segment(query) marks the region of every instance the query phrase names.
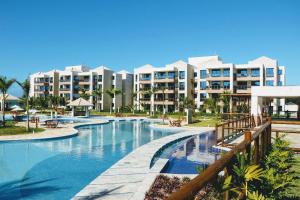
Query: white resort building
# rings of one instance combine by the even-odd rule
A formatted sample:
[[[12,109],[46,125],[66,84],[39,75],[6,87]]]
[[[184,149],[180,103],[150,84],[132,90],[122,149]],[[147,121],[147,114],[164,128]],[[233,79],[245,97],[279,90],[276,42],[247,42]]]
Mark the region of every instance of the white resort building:
[[[115,72],[107,67],[101,66],[94,69],[82,65],[65,67],[65,70],[54,70],[47,72],[41,72],[30,75],[31,89],[30,95],[35,97],[53,95],[64,97],[69,101],[76,100],[84,92],[90,95],[96,89],[100,89],[103,93],[99,99],[91,95],[89,100],[97,110],[109,110],[111,104],[114,110],[126,106],[133,106],[139,110],[170,112],[178,111],[180,100],[186,97],[194,99],[196,107],[200,109],[207,98],[217,98],[223,93],[227,91],[233,94],[246,94],[250,95],[252,86],[285,86],[285,67],[278,64],[278,61],[264,56],[252,60],[245,64],[224,63],[219,56],[206,56],[204,57],[190,57],[187,62],[181,60],[161,67],[155,67],[149,64],[144,65],[135,69],[133,74],[127,71],[123,70],[119,72]],[[285,99],[274,99],[271,106],[275,112],[285,110]],[[113,88],[122,90],[122,94],[112,98],[104,92]]]
[[[81,65],[76,66],[71,66],[65,67],[65,70],[53,70],[49,72],[39,72],[31,75],[30,78],[31,89],[30,94],[31,97],[43,97],[51,95],[64,97],[69,102],[78,99],[82,93],[90,94],[89,100],[94,106],[94,108],[101,110],[109,110],[111,104],[113,109],[116,109],[122,106],[123,99],[122,95],[117,95],[112,98],[104,91],[114,89],[123,90],[123,84],[130,88],[130,84],[132,84],[132,77],[130,80],[130,76],[123,72],[121,73],[116,73],[107,67],[101,66],[94,69],[89,69],[91,68]],[[92,92],[97,89],[102,90],[102,94],[99,98],[92,96]],[[131,95],[131,92],[126,92],[123,96]],[[129,98],[125,97],[125,101]]]

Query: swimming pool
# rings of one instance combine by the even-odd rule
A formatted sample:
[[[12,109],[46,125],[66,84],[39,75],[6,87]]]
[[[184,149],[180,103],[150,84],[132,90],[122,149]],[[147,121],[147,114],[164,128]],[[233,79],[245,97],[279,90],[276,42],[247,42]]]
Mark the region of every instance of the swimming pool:
[[[158,154],[156,156],[152,161],[152,165],[160,158],[168,159],[169,160],[166,166],[163,168],[162,173],[183,174],[197,174],[199,169],[205,169],[209,165],[219,159],[221,151],[212,147],[215,142],[215,134],[212,130],[211,132],[202,133],[198,135],[187,138],[184,139],[171,144],[166,147]]]
[[[79,127],[79,136],[66,139],[42,141],[30,142],[4,142],[0,143],[0,199],[69,199],[73,196],[100,174],[133,150],[142,145],[151,141],[178,132],[167,130],[153,130],[149,126],[152,122],[141,121],[113,121],[109,123],[101,125],[90,125]]]

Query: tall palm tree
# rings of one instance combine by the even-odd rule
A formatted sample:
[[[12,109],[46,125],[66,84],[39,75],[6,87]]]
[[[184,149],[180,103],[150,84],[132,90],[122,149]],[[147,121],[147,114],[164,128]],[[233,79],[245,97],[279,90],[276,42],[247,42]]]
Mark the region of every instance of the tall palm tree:
[[[150,98],[152,98],[152,97],[158,89],[155,87],[150,87],[152,88],[145,92],[149,95],[150,95]],[[152,113],[152,103],[150,105],[150,116]],[[155,108],[153,104],[153,116],[155,116]],[[149,101],[151,102],[153,101]]]
[[[132,102],[132,106],[133,104],[132,109],[133,115],[135,113],[136,105],[135,104],[135,100],[138,94],[138,92],[134,92],[131,94]]]
[[[27,122],[26,131],[29,132],[30,128],[29,122],[30,112],[29,114],[30,104],[30,99],[29,95],[30,89],[30,83],[29,79],[25,79],[27,80],[24,80],[24,82],[21,82],[17,81],[17,84],[22,88],[23,92],[23,97],[25,105],[25,109],[27,114]]]
[[[0,90],[2,94],[2,118],[4,128],[5,126],[5,109],[7,94],[8,90],[13,84],[16,80],[14,79],[6,79],[8,78],[4,76],[0,76]]]
[[[122,91],[118,89],[112,88],[113,89],[108,89],[104,92],[110,96],[111,100],[117,95],[121,94],[122,92]],[[110,114],[112,114],[112,102],[110,105]],[[116,111],[114,108],[114,113]]]
[[[101,96],[102,96],[103,92],[102,88],[98,88],[92,92],[92,96],[96,97],[96,103],[97,107],[96,105],[98,111],[102,110],[101,109],[98,102],[99,101]]]
[[[216,99],[211,98],[207,98],[205,101],[203,106],[205,107],[203,108],[209,110],[213,113],[215,113],[217,109],[217,104],[215,100]]]
[[[194,100],[189,98],[190,97],[185,97],[181,99],[180,100],[179,106],[183,111],[184,114],[185,110],[185,109],[189,109],[194,107]]]
[[[81,92],[79,96],[84,99],[87,100],[88,100],[91,95],[86,92],[88,91],[83,88],[79,88],[80,93]]]

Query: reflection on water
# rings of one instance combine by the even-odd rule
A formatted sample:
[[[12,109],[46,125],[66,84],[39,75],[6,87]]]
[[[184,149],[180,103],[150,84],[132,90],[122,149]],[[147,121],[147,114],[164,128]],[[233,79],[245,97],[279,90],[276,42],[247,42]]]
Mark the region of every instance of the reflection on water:
[[[183,173],[188,174],[193,174],[197,173],[197,167],[204,168],[210,164],[214,162],[219,158],[220,151],[211,147],[214,145],[215,140],[215,136],[214,132],[210,132],[202,134],[184,140],[175,145],[171,146],[167,149],[165,151],[160,157],[169,159],[168,165],[164,168],[162,172],[167,173],[172,173],[179,174]]]
[[[150,122],[135,121],[127,122],[123,121],[117,122],[114,121],[107,124],[84,126],[79,128],[79,136],[67,139],[32,142],[20,142],[0,143],[0,183],[1,199],[14,199],[18,198],[27,199],[69,199],[82,189],[83,187],[112,165],[134,149],[153,140],[175,133],[175,132],[155,130],[149,128]]]

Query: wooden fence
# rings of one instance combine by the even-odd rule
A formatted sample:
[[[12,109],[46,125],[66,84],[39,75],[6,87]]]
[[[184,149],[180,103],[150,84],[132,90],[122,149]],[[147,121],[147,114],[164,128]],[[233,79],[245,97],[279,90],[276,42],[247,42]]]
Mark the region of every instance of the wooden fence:
[[[255,130],[249,130],[241,129],[244,134],[244,140],[240,143],[233,147],[232,149],[211,165],[204,171],[193,179],[188,183],[180,188],[181,189],[174,193],[167,199],[170,200],[185,200],[194,199],[194,196],[204,187],[215,179],[221,171],[225,172],[232,168],[233,159],[236,154],[240,152],[247,152],[248,157],[250,160],[250,156],[254,156],[254,161],[257,163],[263,158],[266,152],[268,146],[271,145],[271,130],[272,132],[271,123],[271,118],[269,118],[265,121],[261,121],[262,125],[258,126]],[[246,118],[239,122],[226,122],[232,124],[239,123],[244,123],[244,126],[253,126],[252,117]],[[221,125],[221,126],[225,131],[225,126]],[[235,125],[235,129],[238,129],[238,125]],[[226,194],[225,199],[230,198]],[[251,148],[254,148],[254,151],[251,151]],[[254,152],[254,155],[251,155],[251,152]],[[227,130],[233,130],[232,128]],[[254,143],[252,146],[252,142]]]

